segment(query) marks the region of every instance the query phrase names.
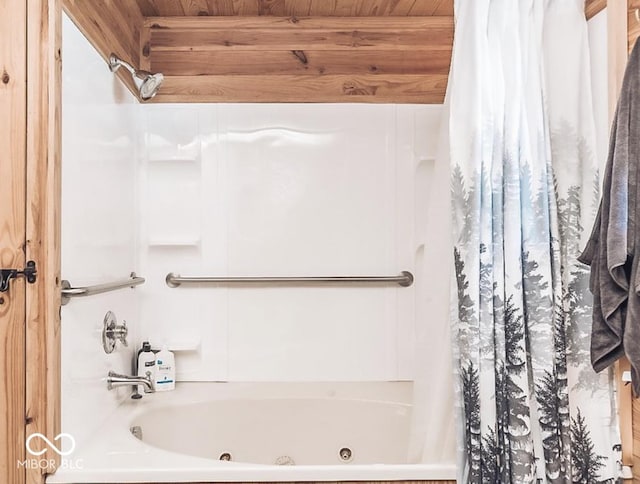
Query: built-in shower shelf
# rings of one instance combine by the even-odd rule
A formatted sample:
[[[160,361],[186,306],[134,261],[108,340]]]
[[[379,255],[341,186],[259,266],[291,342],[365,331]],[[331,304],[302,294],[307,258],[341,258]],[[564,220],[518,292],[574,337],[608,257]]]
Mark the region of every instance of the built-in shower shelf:
[[[186,238],[164,239],[150,239],[147,244],[150,247],[164,247],[168,248],[177,247],[198,247],[201,241],[200,237],[184,237]]]
[[[173,166],[198,164],[200,161],[200,157],[199,155],[192,158],[183,157],[173,158],[159,158],[155,159],[149,158],[145,161],[148,163],[158,167],[162,167],[164,165],[173,165]]]
[[[170,341],[166,343],[167,349],[173,352],[199,352],[201,348],[201,340],[194,338],[193,339],[189,339]],[[150,341],[152,348],[157,349],[161,348],[165,345],[164,341],[152,338]]]
[[[416,167],[420,166],[421,165],[435,165],[436,161],[436,159],[432,157],[418,157],[416,153],[415,155],[416,155],[415,161],[416,159]]]
[[[201,344],[201,340],[185,340],[183,341],[176,341],[168,344],[168,349],[173,352],[196,352],[200,351]]]

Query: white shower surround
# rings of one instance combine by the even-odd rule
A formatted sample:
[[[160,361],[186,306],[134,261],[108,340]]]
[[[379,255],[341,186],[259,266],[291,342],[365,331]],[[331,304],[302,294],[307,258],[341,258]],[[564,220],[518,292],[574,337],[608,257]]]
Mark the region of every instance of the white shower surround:
[[[138,479],[248,480],[431,479],[453,477],[454,444],[450,382],[448,332],[446,322],[429,320],[433,305],[448,306],[447,300],[428,288],[448,282],[448,275],[432,276],[427,267],[433,257],[447,258],[448,254],[433,253],[433,236],[446,235],[447,204],[439,210],[433,191],[441,106],[375,105],[138,105],[68,19],[64,22],[65,59],[63,199],[63,276],[78,286],[121,278],[134,269],[148,281],[137,288],[74,301],[63,308],[63,430],[76,437],[77,447],[71,458],[83,460],[83,469],[60,469],[48,482],[134,482]],[[177,348],[178,381],[291,382],[315,394],[328,385],[348,384],[354,391],[404,379],[405,388],[414,377],[416,316],[427,322],[420,362],[435,369],[419,372],[423,389],[437,396],[419,410],[420,433],[412,421],[409,434],[397,445],[413,456],[427,455],[426,464],[384,465],[317,465],[253,469],[248,463],[225,466],[150,447],[133,440],[128,430],[131,419],[151,403],[178,406],[185,401],[184,388],[216,388],[215,400],[237,384],[179,383],[179,391],[145,397],[141,402],[130,402],[126,390],[108,393],[104,379],[109,369],[128,374],[133,346],[147,338]],[[344,288],[168,289],[163,278],[170,271],[193,275],[389,275],[411,270],[417,277],[414,287]],[[100,333],[103,314],[111,308],[130,325],[132,345],[107,356],[101,352]],[[406,406],[410,401],[382,392],[368,399]],[[246,384],[256,388],[272,392],[284,383]],[[224,473],[232,466],[236,477]],[[424,429],[431,435],[425,446]]]

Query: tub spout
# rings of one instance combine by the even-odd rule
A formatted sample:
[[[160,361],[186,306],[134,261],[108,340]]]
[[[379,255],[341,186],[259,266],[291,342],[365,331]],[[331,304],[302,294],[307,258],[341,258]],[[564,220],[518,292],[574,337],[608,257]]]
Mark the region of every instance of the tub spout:
[[[154,392],[155,390],[151,377],[151,372],[146,372],[146,376],[131,376],[119,374],[110,370],[107,379],[107,387],[109,391],[116,387],[125,386],[131,386],[144,385],[145,391]]]

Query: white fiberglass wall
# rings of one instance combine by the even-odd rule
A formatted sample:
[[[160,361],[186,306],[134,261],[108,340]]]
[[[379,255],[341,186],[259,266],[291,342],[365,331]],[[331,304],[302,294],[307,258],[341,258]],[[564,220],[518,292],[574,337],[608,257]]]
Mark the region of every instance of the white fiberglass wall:
[[[233,104],[229,105],[142,105],[145,150],[138,177],[141,213],[139,253],[141,270],[150,280],[142,289],[142,336],[150,338],[155,347],[165,343],[177,350],[178,378],[192,380],[271,381],[401,380],[412,378],[416,305],[421,303],[414,287],[350,287],[168,288],[164,282],[166,274],[229,276],[395,275],[407,269],[426,282],[423,300],[427,305],[429,284],[448,284],[448,274],[433,274],[416,263],[435,238],[448,235],[435,224],[426,230],[430,185],[448,180],[433,180],[433,166],[442,106]],[[441,326],[448,323],[430,318],[426,324]]]
[[[136,269],[136,216],[135,179],[137,163],[137,119],[139,107],[134,97],[109,71],[105,63],[69,19],[65,15],[63,25],[63,49],[64,55],[62,112],[63,118],[62,181],[62,277],[77,287],[125,278]],[[92,297],[75,299],[62,309],[62,430],[73,435],[79,445],[97,429],[127,395],[127,391],[107,392],[104,380],[109,370],[129,372],[133,348],[120,348],[109,356],[104,353],[101,344],[102,323],[106,312],[111,309],[120,320],[127,320],[132,333],[130,341],[135,340],[138,318],[138,300],[134,291],[120,291]]]

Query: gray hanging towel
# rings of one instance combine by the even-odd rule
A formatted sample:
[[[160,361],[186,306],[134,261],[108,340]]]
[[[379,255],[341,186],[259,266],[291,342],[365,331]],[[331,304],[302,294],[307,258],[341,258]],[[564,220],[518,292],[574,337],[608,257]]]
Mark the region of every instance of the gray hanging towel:
[[[608,157],[604,176],[602,197],[597,217],[588,244],[578,260],[591,266],[590,287],[593,297],[593,319],[591,341],[591,359],[594,370],[598,372],[609,366],[625,354],[631,363],[633,386],[636,395],[640,395],[640,275],[638,268],[640,257],[636,257],[636,251],[640,246],[640,212],[638,208],[638,168],[640,152],[640,44],[636,42],[627,65],[611,132]]]

